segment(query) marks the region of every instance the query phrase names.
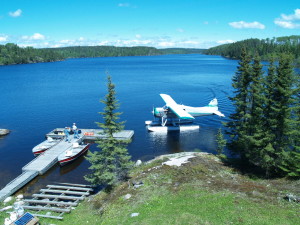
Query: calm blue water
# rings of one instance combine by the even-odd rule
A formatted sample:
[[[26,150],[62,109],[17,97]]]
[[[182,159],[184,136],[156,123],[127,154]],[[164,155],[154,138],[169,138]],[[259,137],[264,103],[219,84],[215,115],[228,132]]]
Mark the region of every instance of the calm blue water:
[[[178,55],[135,57],[121,57],[78,59],[72,59],[61,62],[19,65],[5,66],[0,67],[0,101],[1,105],[0,122],[0,127],[12,130],[11,134],[0,140],[0,189],[22,172],[21,168],[28,162],[33,159],[32,148],[37,144],[43,141],[46,133],[57,127],[71,126],[75,121],[79,128],[97,128],[96,122],[101,121],[101,117],[97,112],[102,111],[104,105],[98,101],[103,98],[106,93],[106,70],[111,74],[113,81],[116,85],[117,97],[121,103],[122,119],[126,121],[126,128],[136,131],[133,140],[129,147],[129,151],[133,159],[149,160],[158,155],[184,151],[192,151],[196,149],[213,153],[216,146],[215,137],[217,130],[226,119],[215,116],[196,118],[201,127],[199,131],[167,134],[148,133],[145,128],[144,121],[153,119],[151,112],[153,106],[163,106],[164,103],[158,94],[163,93],[171,95],[176,102],[194,106],[205,106],[212,98],[217,97],[220,111],[227,115],[231,112],[232,106],[227,97],[231,94],[231,79],[236,70],[237,61],[226,59],[218,56],[194,55]],[[56,182],[74,182],[81,183],[85,182],[82,175],[88,172],[88,162],[82,158],[63,168],[56,166],[44,176],[40,176],[24,189],[30,192],[46,184]],[[98,149],[93,145],[92,150]]]

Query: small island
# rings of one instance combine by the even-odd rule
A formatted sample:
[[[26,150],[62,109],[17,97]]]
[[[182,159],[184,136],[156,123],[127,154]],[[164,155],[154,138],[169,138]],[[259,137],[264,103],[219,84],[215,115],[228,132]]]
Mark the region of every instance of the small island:
[[[7,129],[0,129],[0,136],[4,136],[10,133],[11,132]]]

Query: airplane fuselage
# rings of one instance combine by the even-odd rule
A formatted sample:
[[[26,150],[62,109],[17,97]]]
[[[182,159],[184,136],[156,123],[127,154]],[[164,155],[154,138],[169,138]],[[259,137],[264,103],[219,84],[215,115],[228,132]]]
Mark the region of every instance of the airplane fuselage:
[[[193,107],[182,105],[177,105],[194,117],[198,117],[203,116],[213,115],[215,111],[218,111],[218,107],[216,106],[195,107]],[[177,116],[175,113],[168,109],[164,107],[155,107],[153,113],[155,117],[161,117],[166,116],[169,118],[177,118]]]

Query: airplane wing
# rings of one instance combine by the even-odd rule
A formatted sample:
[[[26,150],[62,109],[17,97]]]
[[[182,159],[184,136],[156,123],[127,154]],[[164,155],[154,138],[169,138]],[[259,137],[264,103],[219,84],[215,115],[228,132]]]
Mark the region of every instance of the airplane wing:
[[[171,96],[164,94],[160,94],[160,95],[165,102],[167,107],[173,111],[180,119],[194,119],[194,117],[187,112],[182,109],[171,97]]]

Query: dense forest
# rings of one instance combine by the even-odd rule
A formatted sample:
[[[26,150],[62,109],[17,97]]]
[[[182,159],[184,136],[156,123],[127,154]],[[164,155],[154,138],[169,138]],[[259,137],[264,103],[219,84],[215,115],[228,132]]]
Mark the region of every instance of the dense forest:
[[[159,50],[153,47],[126,47],[104,46],[73,46],[75,47],[70,47],[54,48],[48,49],[60,54],[65,58],[76,58],[97,57],[109,57],[130,56],[142,56],[159,55],[163,54]]]
[[[164,49],[160,49],[160,51],[164,54],[202,54],[205,49],[201,49],[189,48],[168,48]]]
[[[299,65],[300,63],[300,36],[297,35],[290,36],[280,37],[269,39],[270,38],[259,40],[261,39],[249,39],[229,44],[225,44],[208,49],[203,52],[204,54],[213,55],[219,55],[233,59],[240,59],[242,52],[242,48],[245,47],[249,55],[253,56],[257,54],[264,60],[268,60],[272,56],[278,57],[281,53],[289,53],[293,55]]]
[[[21,64],[29,63],[48,62],[63,60],[64,59],[61,54],[57,52],[50,49],[37,49],[30,47],[22,48],[17,46],[16,44],[9,43],[5,45],[0,45],[0,65]]]
[[[239,156],[245,165],[252,169],[257,168],[264,172],[267,177],[280,175],[300,178],[300,133],[299,129],[300,119],[300,100],[299,102],[300,85],[299,76],[294,72],[293,61],[293,55],[285,53],[281,54],[277,63],[271,58],[267,71],[264,71],[259,56],[251,57],[243,47],[240,61],[235,75],[232,80],[232,85],[235,90],[234,96],[230,98],[235,108],[235,112],[229,116],[229,122],[226,124],[227,132],[230,136],[228,146],[231,151]]]
[[[126,47],[104,46],[77,46],[71,47],[51,48],[37,49],[30,47],[21,48],[15,44],[9,43],[5,45],[0,45],[0,65],[21,64],[29,63],[48,62],[63,60],[67,58],[76,58],[99,57],[108,57],[131,56],[148,56],[155,55],[178,54],[186,54],[199,53],[202,51],[199,49],[171,48],[165,49],[157,49],[153,47]]]

